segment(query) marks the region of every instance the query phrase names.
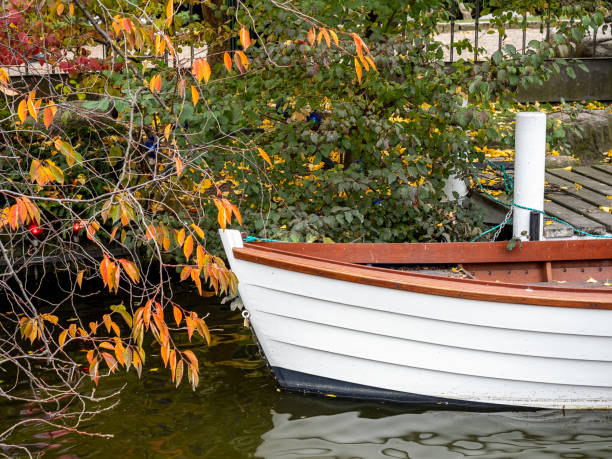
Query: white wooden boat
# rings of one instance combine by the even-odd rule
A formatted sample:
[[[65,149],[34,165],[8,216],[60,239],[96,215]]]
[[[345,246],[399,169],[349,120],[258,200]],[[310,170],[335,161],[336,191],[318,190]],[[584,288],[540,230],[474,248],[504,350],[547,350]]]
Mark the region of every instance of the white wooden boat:
[[[587,240],[524,242],[508,252],[505,243],[395,244],[346,244],[244,243],[239,231],[227,230],[220,233],[229,262],[239,280],[239,292],[261,348],[281,386],[291,390],[350,397],[418,403],[480,406],[501,405],[547,408],[612,408],[612,286],[612,243],[608,240]],[[404,265],[403,271],[379,266]]]

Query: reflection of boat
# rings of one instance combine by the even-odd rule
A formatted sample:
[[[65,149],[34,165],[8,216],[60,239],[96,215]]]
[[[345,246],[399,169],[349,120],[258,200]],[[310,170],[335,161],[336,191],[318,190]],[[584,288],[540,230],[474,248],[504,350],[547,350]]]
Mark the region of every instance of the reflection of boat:
[[[342,396],[423,403],[449,402],[459,405],[477,403],[556,408],[612,408],[612,291],[605,280],[612,279],[612,243],[605,240],[585,240],[524,243],[507,252],[505,243],[394,244],[330,244],[244,243],[238,231],[223,231],[221,236],[229,261],[240,282],[239,291],[257,337],[279,383],[289,389]],[[402,271],[365,265],[403,265]],[[425,265],[436,269],[417,273]]]
[[[475,456],[482,457],[518,458],[581,457],[608,457],[612,441],[612,436],[609,428],[611,419],[607,412],[585,411],[551,411],[507,413],[478,413],[443,411],[432,411],[394,415],[373,419],[365,417],[356,411],[352,411],[333,415],[296,418],[290,414],[274,413],[272,419],[274,427],[262,435],[262,441],[255,453],[255,457],[282,459],[306,457],[361,458],[431,458],[440,459]]]

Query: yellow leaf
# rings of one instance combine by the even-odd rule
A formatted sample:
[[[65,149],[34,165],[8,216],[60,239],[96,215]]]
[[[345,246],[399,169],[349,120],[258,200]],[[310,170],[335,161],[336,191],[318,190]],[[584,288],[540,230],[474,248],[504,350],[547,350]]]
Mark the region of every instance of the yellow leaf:
[[[62,15],[63,12],[65,8],[64,4],[60,2],[57,7],[56,11],[58,15]]]
[[[261,156],[271,167],[272,165],[272,163],[268,155],[262,148],[258,147],[257,148]]]
[[[333,30],[329,30],[329,33],[334,42],[336,46],[339,46],[339,42],[338,37],[335,31]]]
[[[198,318],[196,321],[196,328],[198,332],[202,337],[206,339],[207,344],[210,345],[211,341],[211,337],[209,329],[204,320]]]
[[[67,336],[68,330],[69,329],[66,329],[62,331],[59,336],[58,341],[59,346],[62,347],[64,344]]]
[[[248,30],[243,26],[242,27],[240,31],[240,41],[242,46],[244,50],[248,49],[250,45],[250,35]]]
[[[224,64],[228,72],[231,72],[232,64],[231,59],[229,53],[225,52],[224,53]]]
[[[193,238],[190,234],[186,239],[183,247],[183,251],[186,259],[188,261],[193,251]]]
[[[203,230],[198,226],[194,224],[191,224],[191,226],[199,237],[202,239],[205,239],[205,235]]]
[[[196,87],[192,85],[191,88],[192,102],[194,107],[196,106],[199,99],[199,93]]]
[[[362,76],[362,71],[361,66],[356,57],[354,60],[355,65],[355,69],[357,77],[359,84],[361,84]]]
[[[27,115],[27,104],[25,99],[21,100],[18,106],[18,116],[21,122],[24,123],[26,119]]]
[[[168,140],[169,142],[170,135],[172,128],[172,124],[167,124],[165,128],[164,129],[164,136],[167,142]]]
[[[38,114],[38,110],[35,104],[35,102],[33,98],[28,98],[27,103],[27,105],[28,111],[30,115],[36,122],[37,120]]]
[[[75,4],[71,3],[69,5],[69,12],[70,16],[74,17],[74,5]]]
[[[114,351],[115,347],[112,343],[108,342],[103,342],[98,346],[101,348],[112,350]]]
[[[0,82],[5,83],[3,84],[8,84],[9,80],[9,75],[7,71],[3,68],[0,68]]]

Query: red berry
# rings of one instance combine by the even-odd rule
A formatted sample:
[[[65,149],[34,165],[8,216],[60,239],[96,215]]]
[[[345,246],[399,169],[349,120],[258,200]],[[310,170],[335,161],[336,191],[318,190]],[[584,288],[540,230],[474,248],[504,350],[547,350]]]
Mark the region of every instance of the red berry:
[[[38,222],[33,222],[26,228],[30,231],[31,235],[38,239],[42,238],[43,235],[45,230],[36,223]]]

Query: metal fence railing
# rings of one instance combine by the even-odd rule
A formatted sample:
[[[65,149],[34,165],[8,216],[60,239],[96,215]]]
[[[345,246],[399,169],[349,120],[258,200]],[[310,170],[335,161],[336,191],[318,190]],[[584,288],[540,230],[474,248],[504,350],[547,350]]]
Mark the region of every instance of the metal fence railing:
[[[472,57],[477,62],[483,49],[486,54],[490,55],[498,49],[501,53],[505,44],[510,43],[518,50],[525,54],[529,48],[529,42],[534,39],[540,41],[549,41],[554,33],[558,24],[552,23],[550,6],[538,16],[530,16],[527,12],[513,13],[513,23],[499,24],[491,15],[481,16],[483,0],[473,0],[472,6],[473,20],[468,21],[451,18],[450,22],[440,28],[439,37],[444,44],[448,45],[448,51],[445,59],[451,63],[457,59],[456,45],[458,41],[458,34],[463,35],[463,39],[468,39],[472,46]],[[595,56],[599,40],[612,40],[612,23],[596,28],[590,28],[587,33],[591,36],[589,44],[591,56]],[[565,57],[583,57],[573,55],[573,48],[568,46],[569,55]],[[457,5],[465,3],[457,1],[456,11],[461,10]],[[574,19],[566,20],[570,25],[574,23]]]

